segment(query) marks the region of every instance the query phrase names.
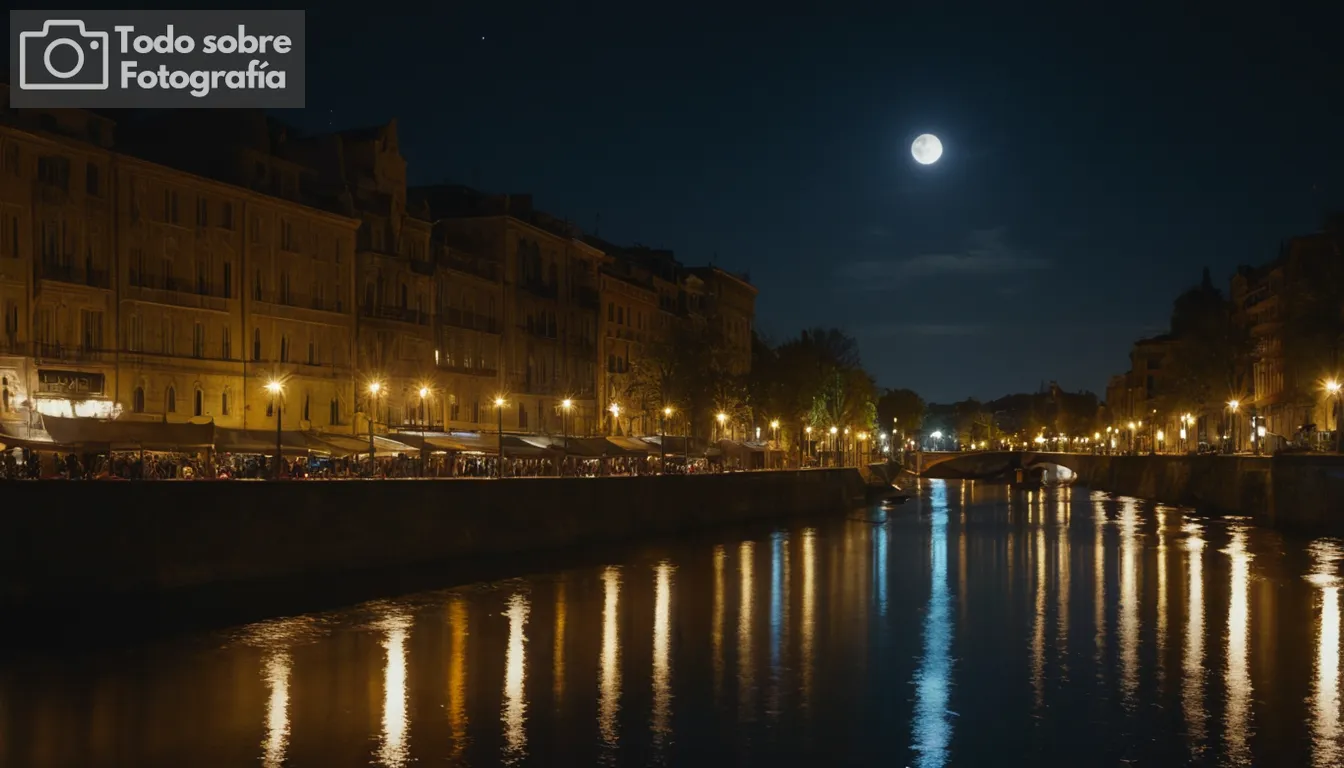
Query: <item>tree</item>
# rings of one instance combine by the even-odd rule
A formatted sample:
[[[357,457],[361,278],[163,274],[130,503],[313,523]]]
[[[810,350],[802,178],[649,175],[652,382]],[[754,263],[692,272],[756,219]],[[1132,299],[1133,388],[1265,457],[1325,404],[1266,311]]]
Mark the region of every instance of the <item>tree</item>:
[[[1246,329],[1239,327],[1234,318],[1231,305],[1213,285],[1206,269],[1202,284],[1183,293],[1174,304],[1171,326],[1175,343],[1168,358],[1164,391],[1157,394],[1159,408],[1168,414],[1189,410],[1198,413],[1219,412],[1227,398],[1240,390],[1239,374],[1250,351],[1250,338]]]
[[[892,389],[883,393],[876,405],[877,417],[879,429],[894,429],[900,432],[913,433],[921,429],[925,415],[926,403],[917,393],[909,389]]]

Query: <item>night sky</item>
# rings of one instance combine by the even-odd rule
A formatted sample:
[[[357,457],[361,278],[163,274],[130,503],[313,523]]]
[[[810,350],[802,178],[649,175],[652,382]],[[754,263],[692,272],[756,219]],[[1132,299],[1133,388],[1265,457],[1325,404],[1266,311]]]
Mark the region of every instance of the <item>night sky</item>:
[[[1153,5],[1153,15],[1028,15],[1000,4],[894,7],[883,16],[803,16],[779,5],[769,18],[718,6],[713,12],[654,16],[642,9],[583,17],[546,4],[507,3],[432,16],[309,11],[308,110],[282,117],[310,130],[349,128],[398,118],[413,183],[450,181],[498,192],[531,192],[540,206],[608,239],[674,249],[681,260],[748,271],[759,289],[758,328],[774,341],[811,326],[839,326],[859,337],[865,361],[882,386],[908,386],[938,401],[1035,390],[1043,381],[1103,393],[1107,376],[1125,370],[1130,341],[1165,329],[1171,299],[1209,266],[1221,288],[1239,263],[1268,262],[1285,236],[1317,229],[1323,209],[1344,201],[1344,50],[1338,45],[1344,20],[1269,8],[1253,14],[1234,3],[1207,14],[1179,16],[1175,4]],[[921,132],[937,133],[945,145],[944,160],[928,168],[912,162],[908,145]]]

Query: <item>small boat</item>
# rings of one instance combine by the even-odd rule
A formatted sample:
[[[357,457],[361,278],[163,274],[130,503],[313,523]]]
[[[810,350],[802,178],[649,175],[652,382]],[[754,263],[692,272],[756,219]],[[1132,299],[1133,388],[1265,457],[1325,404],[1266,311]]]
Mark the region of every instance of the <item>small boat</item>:
[[[1017,468],[1014,472],[1014,477],[1010,484],[1010,488],[1025,490],[1069,486],[1076,480],[1077,474],[1066,467],[1050,464],[1041,464],[1026,468]]]

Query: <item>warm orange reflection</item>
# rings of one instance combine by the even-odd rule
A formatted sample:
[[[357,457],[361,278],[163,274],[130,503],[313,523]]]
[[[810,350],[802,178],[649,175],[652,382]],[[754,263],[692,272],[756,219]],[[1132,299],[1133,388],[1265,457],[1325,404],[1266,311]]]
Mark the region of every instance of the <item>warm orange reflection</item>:
[[[1105,592],[1105,565],[1106,555],[1104,538],[1105,512],[1099,499],[1094,501],[1095,538],[1094,557],[1094,612],[1096,657],[1100,662],[1105,646]]]
[[[671,696],[670,625],[671,617],[670,609],[673,567],[667,561],[663,561],[655,568],[655,598],[652,683],[653,695],[653,710],[651,726],[655,746],[662,747],[670,734]]]
[[[713,687],[715,699],[717,700],[721,697],[724,671],[723,648],[723,638],[725,603],[724,590],[724,575],[726,555],[723,545],[716,545],[714,549],[714,598],[712,629],[713,672]]]
[[[1227,629],[1227,663],[1225,673],[1225,683],[1227,690],[1226,730],[1225,735],[1228,756],[1234,764],[1250,765],[1248,737],[1252,684],[1249,672],[1249,554],[1246,547],[1247,534],[1243,526],[1232,530],[1232,538],[1226,553],[1231,557],[1231,591]]]
[[[1041,707],[1044,702],[1044,659],[1045,641],[1047,568],[1045,543],[1046,541],[1044,527],[1037,527],[1035,538],[1035,551],[1036,569],[1034,630],[1032,644],[1032,655],[1033,685],[1036,697],[1036,707]]]
[[[1166,528],[1168,511],[1165,507],[1159,506],[1155,509],[1157,538],[1157,621],[1156,636],[1158,681],[1160,690],[1165,687],[1166,671],[1166,644],[1168,628],[1168,598],[1167,557],[1168,553]]]
[[[753,568],[754,544],[750,541],[743,541],[739,548],[740,592],[740,602],[738,620],[738,690],[741,720],[747,721],[754,710],[752,695],[755,686],[752,635],[754,601]]]
[[[1341,705],[1339,684],[1340,666],[1340,639],[1341,621],[1339,599],[1340,583],[1338,564],[1342,553],[1338,544],[1326,541],[1317,541],[1310,545],[1314,568],[1309,580],[1321,590],[1321,609],[1317,634],[1317,648],[1313,700],[1313,763],[1320,768],[1333,768],[1344,764],[1344,752],[1341,748]]]
[[[556,606],[555,633],[553,655],[553,697],[556,702],[563,702],[565,679],[565,637],[567,612],[566,597],[566,586],[564,581],[556,582]]]
[[[506,651],[505,668],[504,701],[501,713],[505,739],[504,750],[504,762],[514,763],[526,756],[526,701],[524,688],[526,672],[525,645],[525,628],[530,609],[528,598],[520,593],[515,593],[509,600],[507,612],[509,623],[509,636]]]
[[[468,630],[466,605],[461,596],[455,595],[450,599],[448,610],[451,644],[448,662],[448,716],[453,758],[459,759],[466,747],[466,731],[468,719],[466,695],[466,646]]]
[[[1197,523],[1189,523],[1182,528],[1187,535],[1186,544],[1188,561],[1187,608],[1187,618],[1183,672],[1183,686],[1182,697],[1191,751],[1196,756],[1204,751],[1206,716],[1204,708],[1204,653],[1205,611],[1203,589],[1202,559],[1205,542],[1201,537],[1202,529]]]
[[[290,654],[285,650],[275,650],[268,653],[265,663],[265,678],[270,694],[267,704],[267,735],[262,762],[265,768],[278,768],[283,765],[290,732],[289,709],[289,683],[291,663]]]
[[[1068,536],[1070,515],[1068,489],[1064,488],[1059,498],[1056,565],[1057,597],[1056,645],[1062,673],[1067,671],[1069,621],[1070,574],[1070,545]]]
[[[1128,705],[1134,705],[1138,686],[1139,607],[1138,582],[1138,514],[1135,500],[1125,500],[1119,518],[1121,554],[1120,605],[1118,628],[1120,650],[1122,695]]]
[[[380,626],[386,634],[382,644],[386,652],[384,671],[382,733],[378,756],[381,765],[392,767],[404,766],[409,762],[410,754],[407,740],[408,728],[407,659],[406,644],[411,624],[410,618],[402,614],[392,614],[383,619]]]
[[[803,580],[801,641],[800,646],[802,670],[802,694],[804,711],[809,711],[811,704],[814,657],[816,578],[815,529],[804,529],[802,536],[802,576]]]
[[[615,749],[618,744],[618,728],[617,715],[619,708],[621,679],[618,614],[621,580],[619,567],[609,566],[603,571],[604,598],[602,640],[599,676],[599,729],[604,745],[609,749]]]

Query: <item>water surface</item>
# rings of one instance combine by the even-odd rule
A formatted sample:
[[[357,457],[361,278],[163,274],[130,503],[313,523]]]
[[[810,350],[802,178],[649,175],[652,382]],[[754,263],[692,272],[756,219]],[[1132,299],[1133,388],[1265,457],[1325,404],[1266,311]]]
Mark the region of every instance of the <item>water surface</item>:
[[[0,664],[0,763],[6,766],[815,765],[1209,765],[1344,765],[1340,694],[1340,544],[1331,540],[1291,540],[1243,521],[1209,519],[1184,510],[1074,489],[1032,494],[984,484],[926,481],[916,504],[768,530],[633,552],[619,562],[379,602],[331,613],[293,617],[124,650],[98,652],[100,627],[88,626],[88,653],[57,658],[9,658]]]

